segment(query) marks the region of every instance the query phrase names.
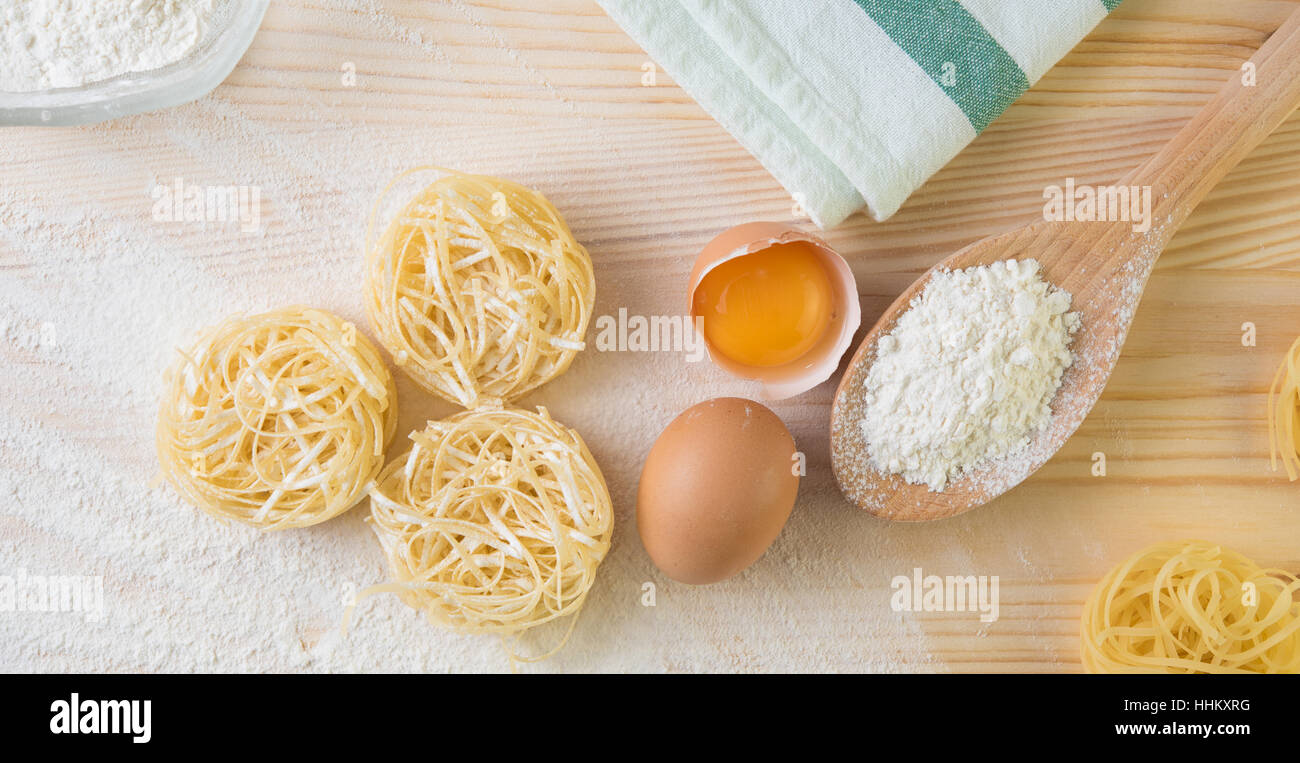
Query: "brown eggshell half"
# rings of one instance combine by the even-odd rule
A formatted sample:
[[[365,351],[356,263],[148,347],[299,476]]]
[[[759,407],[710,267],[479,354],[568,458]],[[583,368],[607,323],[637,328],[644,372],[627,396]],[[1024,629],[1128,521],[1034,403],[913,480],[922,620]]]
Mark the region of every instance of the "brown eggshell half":
[[[846,261],[823,240],[794,226],[775,222],[754,222],[735,226],[718,235],[706,245],[697,258],[690,277],[687,299],[687,310],[694,317],[694,295],[703,277],[721,263],[766,249],[774,245],[796,242],[808,242],[819,252],[832,282],[834,308],[830,325],[820,341],[799,359],[781,366],[757,368],[737,363],[719,352],[703,337],[711,359],[717,366],[737,377],[759,381],[762,385],[759,396],[768,400],[784,399],[801,393],[829,379],[835,372],[861,321],[861,312],[855,278]]]
[[[777,414],[757,402],[736,398],[718,398],[695,405],[682,413],[663,430],[644,463],[638,490],[637,525],[641,540],[655,565],[670,578],[687,584],[709,584],[729,578],[753,564],[778,537],[795,504],[799,481],[794,463],[795,442]]]

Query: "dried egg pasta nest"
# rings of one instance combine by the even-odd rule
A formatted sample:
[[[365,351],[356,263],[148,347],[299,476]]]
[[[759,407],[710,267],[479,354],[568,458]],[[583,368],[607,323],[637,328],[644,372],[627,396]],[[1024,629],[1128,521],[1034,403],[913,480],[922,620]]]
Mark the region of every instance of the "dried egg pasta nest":
[[[595,283],[590,255],[575,239],[559,212],[541,193],[506,180],[427,167],[404,172],[389,185],[372,212],[368,230],[373,231],[380,204],[395,184],[417,172],[437,171],[443,175],[408,201],[374,244],[367,234],[366,308],[382,345],[392,354],[395,363],[427,391],[470,409],[489,399],[509,401],[563,373],[581,348],[594,303]]]
[[[165,389],[156,432],[156,447],[164,478],[188,501],[212,515],[269,530],[313,525],[338,515],[359,501],[383,466],[383,453],[396,427],[396,395],[393,380],[378,351],[353,325],[325,311],[295,306],[253,316],[235,316],[207,330],[165,373]]]
[[[387,556],[393,581],[367,589],[362,595],[394,591],[407,605],[423,611],[432,623],[466,632],[512,634],[579,611],[610,545],[613,525],[612,503],[601,472],[578,434],[552,420],[544,407],[534,412],[506,409],[480,409],[461,413],[412,434],[413,449],[387,465],[371,493],[373,527]]]
[[[1300,674],[1300,579],[1287,571],[1263,568],[1238,552],[1204,541],[1192,540],[1154,544],[1112,569],[1095,588],[1085,604],[1081,627],[1083,666],[1090,673],[1267,673]]]

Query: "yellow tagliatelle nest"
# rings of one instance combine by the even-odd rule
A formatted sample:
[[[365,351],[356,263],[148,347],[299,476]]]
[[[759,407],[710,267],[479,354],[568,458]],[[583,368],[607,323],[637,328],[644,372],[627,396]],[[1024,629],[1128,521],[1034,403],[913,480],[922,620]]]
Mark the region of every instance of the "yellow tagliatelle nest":
[[[506,180],[421,167],[399,176],[389,187],[416,172],[438,171],[444,174],[406,203],[376,242],[367,235],[367,310],[382,345],[392,354],[395,363],[426,390],[467,408],[477,407],[483,398],[509,401],[563,373],[581,348],[594,303],[595,285],[591,259],[553,205],[539,192]],[[380,206],[378,202],[371,216],[371,232]]]
[[[1082,622],[1082,660],[1086,671],[1095,673],[1300,673],[1300,580],[1285,571],[1263,569],[1239,553],[1202,541],[1161,543],[1145,549],[1110,571],[1086,601]]]
[[[183,351],[165,375],[165,388],[156,433],[157,452],[165,479],[190,502],[214,516],[268,529],[283,529],[317,524],[343,512],[359,501],[383,466],[384,451],[396,427],[396,395],[392,378],[375,347],[349,323],[325,311],[294,306],[255,316],[236,316],[206,330],[192,347]]]
[[[606,484],[587,447],[575,432],[553,421],[544,408],[535,413],[520,410],[482,409],[461,413],[412,434],[413,448],[387,466],[371,493],[373,526],[388,559],[393,581],[367,590],[365,594],[392,591],[411,607],[424,611],[433,624],[468,632],[512,634],[579,611],[612,540],[613,512]]]

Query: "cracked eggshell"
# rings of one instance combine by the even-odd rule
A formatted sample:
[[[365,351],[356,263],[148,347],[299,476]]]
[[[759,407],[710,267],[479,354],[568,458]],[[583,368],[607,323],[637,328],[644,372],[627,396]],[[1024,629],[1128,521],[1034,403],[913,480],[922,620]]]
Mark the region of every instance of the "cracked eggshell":
[[[760,396],[768,401],[792,397],[814,387],[830,378],[837,369],[841,358],[848,349],[861,321],[861,312],[855,278],[846,261],[823,240],[791,225],[774,222],[754,222],[735,226],[718,235],[706,245],[697,258],[690,277],[687,299],[688,314],[694,319],[694,295],[703,277],[720,263],[761,251],[775,245],[799,242],[811,244],[820,254],[832,285],[833,303],[831,322],[821,340],[801,357],[784,365],[771,367],[752,367],[733,361],[714,349],[705,336],[701,336],[714,363],[732,375],[761,382]]]

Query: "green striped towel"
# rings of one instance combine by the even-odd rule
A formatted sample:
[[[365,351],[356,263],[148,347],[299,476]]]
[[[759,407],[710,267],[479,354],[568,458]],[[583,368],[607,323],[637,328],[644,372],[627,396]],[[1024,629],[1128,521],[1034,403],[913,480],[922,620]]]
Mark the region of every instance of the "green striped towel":
[[[888,219],[921,184],[943,166],[1098,23],[1121,0],[598,0],[607,12],[691,95],[761,161],[821,228],[834,226],[864,206],[876,220]]]

